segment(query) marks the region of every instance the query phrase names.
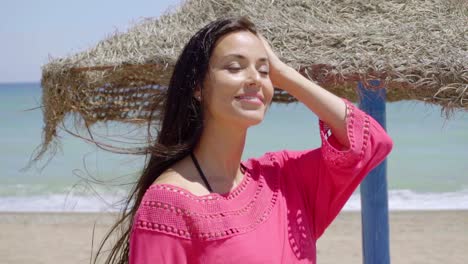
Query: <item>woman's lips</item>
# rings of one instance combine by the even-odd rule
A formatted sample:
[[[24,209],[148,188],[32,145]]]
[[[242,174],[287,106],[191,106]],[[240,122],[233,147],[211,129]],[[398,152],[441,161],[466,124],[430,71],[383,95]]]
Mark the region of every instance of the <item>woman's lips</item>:
[[[263,105],[263,98],[261,96],[257,95],[240,95],[235,97],[236,99],[242,102],[246,102],[259,105]]]

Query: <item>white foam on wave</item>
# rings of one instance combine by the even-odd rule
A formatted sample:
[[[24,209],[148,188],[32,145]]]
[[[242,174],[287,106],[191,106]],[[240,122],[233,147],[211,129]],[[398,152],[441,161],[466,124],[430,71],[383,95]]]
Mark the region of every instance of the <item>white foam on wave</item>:
[[[59,194],[55,194],[51,195],[29,196],[16,196],[0,197],[0,211],[11,212],[116,212],[120,210],[121,206],[119,206],[123,197],[112,196],[108,195],[101,195],[101,197],[91,196],[82,196]]]
[[[466,190],[455,192],[431,193],[421,193],[410,190],[390,190],[388,193],[388,207],[390,211],[411,210],[468,210],[468,190]],[[348,201],[343,210],[350,211],[357,211],[361,210],[361,202],[359,194],[354,194]]]
[[[118,212],[122,207],[122,203],[124,196],[101,195],[100,198],[96,196],[50,194],[52,195],[20,196],[6,196],[0,197],[0,211],[9,212]],[[468,210],[468,190],[456,192],[434,193],[419,193],[409,190],[392,190],[388,192],[389,202],[389,210],[393,211],[408,210]],[[359,211],[361,208],[359,194],[354,194],[349,200],[343,209],[346,211]]]

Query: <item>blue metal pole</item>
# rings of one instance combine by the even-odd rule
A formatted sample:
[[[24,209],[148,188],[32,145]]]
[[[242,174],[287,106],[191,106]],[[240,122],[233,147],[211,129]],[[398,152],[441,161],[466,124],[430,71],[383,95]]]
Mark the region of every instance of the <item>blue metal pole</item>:
[[[363,250],[363,264],[390,264],[389,243],[388,203],[387,184],[387,179],[386,170],[387,172],[386,159],[381,164],[369,173],[360,185],[361,203],[362,236]],[[358,86],[360,94],[360,102],[359,107],[375,119],[385,130],[386,126],[386,110],[385,106],[386,96],[386,88],[375,90],[366,89],[363,84],[359,81]],[[373,86],[379,86],[380,80],[373,80],[368,82]]]

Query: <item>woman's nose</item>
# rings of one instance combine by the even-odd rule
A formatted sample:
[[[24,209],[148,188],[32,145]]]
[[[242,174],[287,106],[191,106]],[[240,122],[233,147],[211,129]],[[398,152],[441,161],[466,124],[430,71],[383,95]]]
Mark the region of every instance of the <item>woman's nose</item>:
[[[249,86],[255,86],[259,85],[261,76],[260,77],[260,72],[255,68],[248,70],[247,82]]]

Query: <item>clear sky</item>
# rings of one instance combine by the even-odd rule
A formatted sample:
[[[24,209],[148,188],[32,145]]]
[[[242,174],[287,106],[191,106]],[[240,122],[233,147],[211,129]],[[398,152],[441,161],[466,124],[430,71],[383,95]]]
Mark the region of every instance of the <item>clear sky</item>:
[[[129,26],[145,17],[158,17],[165,11],[178,5],[182,0],[81,0],[77,1],[51,0],[12,0],[8,1],[2,1],[0,11],[0,82],[39,82],[41,73],[41,65],[46,64],[49,56],[60,57],[80,51],[93,46],[100,40],[116,30],[125,31]]]

